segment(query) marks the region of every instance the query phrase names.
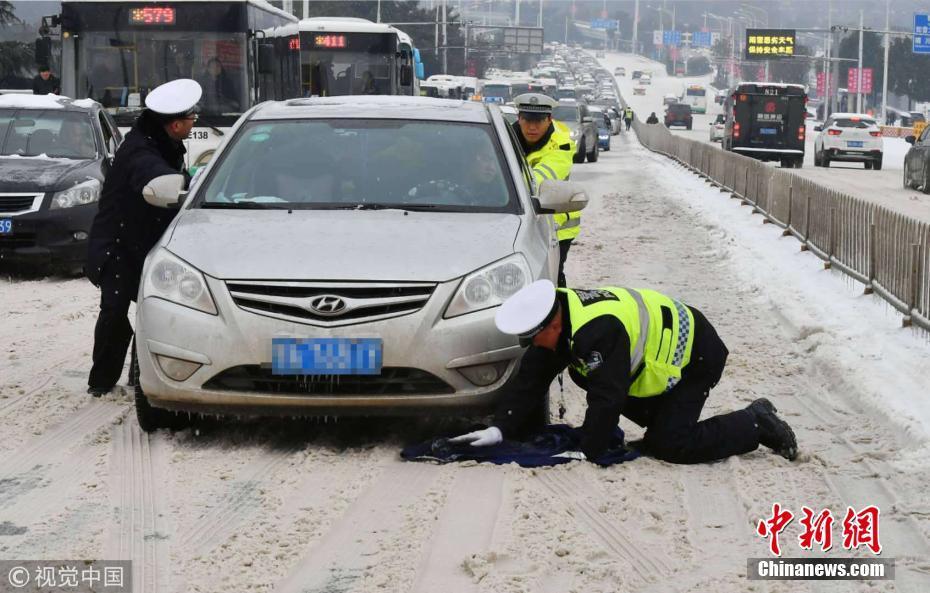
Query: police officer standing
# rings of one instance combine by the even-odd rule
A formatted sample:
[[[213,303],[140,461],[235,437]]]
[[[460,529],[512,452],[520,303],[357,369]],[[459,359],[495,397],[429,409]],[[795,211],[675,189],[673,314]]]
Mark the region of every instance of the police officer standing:
[[[538,427],[531,426],[533,411],[544,398],[553,379],[567,366],[573,380],[587,392],[587,408],[582,429],[581,449],[588,459],[596,459],[604,453],[621,414],[646,429],[643,444],[646,453],[671,463],[701,463],[753,451],[761,444],[792,461],[798,456],[795,434],[767,399],[756,399],[747,408],[698,421],[707,397],[722,375],[728,351],[712,326],[699,311],[655,291],[609,287],[592,290],[555,288],[548,280],[540,280],[520,290],[503,304],[496,315],[496,326],[504,333],[519,336],[522,344],[532,344],[523,356],[517,378],[502,399],[493,426],[452,439],[481,446],[499,443],[505,434],[518,437]]]
[[[88,393],[97,397],[111,390],[120,378],[133,331],[127,316],[130,302],[136,300],[143,264],[147,254],[169,225],[177,211],[148,204],[142,192],[155,179],[163,176],[184,174],[186,187],[189,178],[184,170],[185,149],[182,141],[187,138],[197,118],[194,109],[202,94],[201,86],[192,79],[179,79],[161,85],[148,94],[145,101],[146,106],[119,148],[104,181],[99,208],[90,232],[88,260],[85,270],[89,279],[101,289],[100,311],[96,324],[94,337],[93,364],[88,381]]]
[[[571,172],[572,160],[576,147],[570,136],[570,131],[565,125],[552,119],[552,110],[559,104],[553,99],[541,93],[526,93],[515,97],[514,102],[518,112],[518,120],[512,126],[519,140],[527,160],[533,172],[537,185],[548,179],[567,180]],[[565,286],[564,264],[572,242],[580,233],[580,211],[566,214],[561,213],[553,215],[557,228],[557,236],[560,248],[559,286]]]

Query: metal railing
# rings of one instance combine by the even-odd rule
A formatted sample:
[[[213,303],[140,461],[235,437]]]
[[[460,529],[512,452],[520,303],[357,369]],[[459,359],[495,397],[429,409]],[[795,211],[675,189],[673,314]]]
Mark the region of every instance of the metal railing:
[[[876,293],[904,315],[903,326],[917,325],[930,332],[930,225],[873,203],[867,202],[784,170],[774,168],[754,159],[722,150],[717,146],[672,135],[662,124],[648,125],[636,119],[633,126],[641,143],[649,149],[673,158],[724,191],[750,205],[768,221],[782,227],[785,235],[794,235],[802,244],[802,249],[809,250],[823,260],[826,268],[835,267],[864,284],[866,293]]]

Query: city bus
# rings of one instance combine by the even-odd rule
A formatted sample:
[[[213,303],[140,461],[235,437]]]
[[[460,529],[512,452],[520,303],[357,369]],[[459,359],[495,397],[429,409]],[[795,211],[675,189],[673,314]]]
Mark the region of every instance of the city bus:
[[[199,81],[204,91],[199,107],[199,118],[186,142],[188,166],[200,166],[208,162],[218,145],[241,114],[259,102],[299,97],[299,48],[297,18],[261,0],[220,0],[216,1],[172,0],[156,4],[142,0],[98,1],[86,0],[63,0],[61,4],[62,94],[75,98],[90,98],[102,104],[125,133],[143,109],[147,93],[164,82],[182,78],[191,78]]]
[[[300,20],[300,80],[302,96],[383,95],[401,95],[420,96],[418,79],[424,74],[419,58],[419,54],[408,35],[389,25],[352,17],[315,17]]]
[[[691,111],[695,113],[706,113],[707,109],[707,89],[702,85],[698,85],[690,85],[686,88],[681,102],[691,106]]]

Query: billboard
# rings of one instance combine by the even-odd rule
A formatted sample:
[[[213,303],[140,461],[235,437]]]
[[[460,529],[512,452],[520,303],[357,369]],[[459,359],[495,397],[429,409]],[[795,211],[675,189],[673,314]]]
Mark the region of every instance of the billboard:
[[[543,28],[531,27],[483,26],[468,26],[467,31],[468,38],[467,43],[469,50],[484,51],[496,51],[512,53],[520,53],[541,54],[543,50]]]
[[[793,57],[795,51],[796,33],[795,29],[746,29],[745,60],[763,60]]]

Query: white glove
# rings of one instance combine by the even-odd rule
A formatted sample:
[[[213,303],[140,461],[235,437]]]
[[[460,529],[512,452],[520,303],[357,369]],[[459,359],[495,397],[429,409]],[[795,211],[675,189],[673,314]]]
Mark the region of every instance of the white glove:
[[[501,443],[503,439],[502,432],[496,427],[492,426],[486,429],[471,432],[467,434],[449,439],[449,442],[454,444],[469,443],[475,447],[480,447],[494,445]]]

